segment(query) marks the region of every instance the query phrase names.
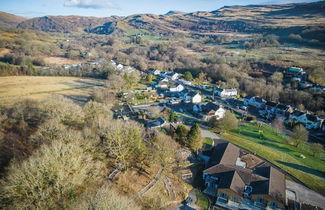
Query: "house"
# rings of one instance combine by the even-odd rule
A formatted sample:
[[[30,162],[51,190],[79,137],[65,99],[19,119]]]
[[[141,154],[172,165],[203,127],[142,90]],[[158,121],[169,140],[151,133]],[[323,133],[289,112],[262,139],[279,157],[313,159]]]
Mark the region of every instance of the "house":
[[[171,92],[180,92],[184,90],[185,89],[183,85],[181,84],[175,84],[175,86],[170,87],[169,90]]]
[[[289,119],[291,119],[300,123],[304,125],[308,129],[317,129],[321,127],[322,120],[321,120],[315,115],[307,114],[298,110],[295,110],[294,112],[290,114]]]
[[[118,64],[113,60],[110,61],[113,66],[116,66]]]
[[[147,128],[152,129],[159,128],[163,127],[166,123],[166,121],[162,118],[158,118],[154,120],[147,121],[146,126]]]
[[[123,64],[119,64],[115,67],[119,70],[122,70],[124,68]]]
[[[252,172],[256,175],[256,179],[253,179],[250,184],[251,189],[251,200],[254,201],[254,205],[261,208],[280,209],[284,209],[285,197],[285,177],[283,173],[271,166],[264,167],[258,167]]]
[[[273,102],[269,102],[269,101],[265,103],[264,109],[259,111],[259,113],[260,115],[265,117],[267,119],[271,119],[275,118],[275,113],[277,105],[277,104]]]
[[[226,111],[223,107],[222,105],[218,105],[214,103],[210,102],[203,104],[195,104],[192,111],[201,115],[201,116],[204,121],[208,121],[214,118],[217,120],[218,120],[222,119],[225,115]]]
[[[215,198],[215,205],[217,208],[228,209],[284,209],[285,199],[285,176],[277,169],[271,166],[258,166],[253,170],[236,165],[240,152],[240,148],[230,143],[223,142],[216,145],[210,154],[206,153],[207,157],[205,158],[208,168],[203,171],[203,178],[205,186],[204,193]]]
[[[179,78],[179,74],[178,73],[174,73],[170,76],[171,80],[175,80],[174,81],[178,79]]]
[[[226,111],[223,107],[222,105],[218,105],[211,102],[208,102],[208,103],[202,106],[203,120],[208,121],[214,118],[217,120],[218,120],[222,119],[225,115]]]
[[[237,96],[238,93],[236,89],[224,89],[218,88],[215,90],[215,94],[221,97],[233,97]]]
[[[156,76],[160,75],[161,73],[161,71],[154,69],[149,69],[147,72]]]
[[[317,129],[321,127],[321,123],[322,123],[321,121],[316,115],[306,114],[306,118],[304,124],[305,125],[307,129]]]
[[[259,109],[263,108],[265,105],[266,101],[262,98],[257,96],[252,96],[254,97],[245,97],[244,100],[244,104],[246,105],[250,105]]]
[[[169,82],[162,81],[158,82],[157,87],[158,88],[163,89],[167,89],[168,87],[168,83]]]
[[[178,81],[183,84],[186,85],[191,86],[192,84],[192,82],[190,81],[185,80],[181,79],[178,80]]]
[[[306,114],[305,113],[298,110],[293,111],[289,116],[289,119],[293,119],[291,120],[296,121],[302,123],[305,121]]]
[[[185,96],[185,100],[188,101],[189,101],[194,104],[197,104],[202,102],[202,96],[200,94],[193,91],[188,92]]]
[[[296,67],[290,67],[285,73],[289,75],[297,76],[298,75],[305,75],[306,73],[302,68]]]
[[[288,114],[292,113],[293,111],[292,107],[288,105],[280,104],[278,104],[275,109],[275,116],[282,119],[282,120],[286,120],[288,118]]]

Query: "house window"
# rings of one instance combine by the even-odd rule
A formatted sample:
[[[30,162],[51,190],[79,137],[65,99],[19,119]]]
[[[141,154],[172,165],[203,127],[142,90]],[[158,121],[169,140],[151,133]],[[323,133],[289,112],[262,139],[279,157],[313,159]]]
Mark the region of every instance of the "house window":
[[[233,202],[238,203],[239,203],[239,199],[237,197],[233,197],[232,200]]]
[[[275,209],[277,208],[277,203],[272,201],[269,203],[270,208]]]
[[[255,205],[259,207],[265,207],[265,202],[263,198],[257,197],[255,201]]]
[[[228,198],[227,194],[222,192],[222,193],[219,194],[219,197],[226,199]]]

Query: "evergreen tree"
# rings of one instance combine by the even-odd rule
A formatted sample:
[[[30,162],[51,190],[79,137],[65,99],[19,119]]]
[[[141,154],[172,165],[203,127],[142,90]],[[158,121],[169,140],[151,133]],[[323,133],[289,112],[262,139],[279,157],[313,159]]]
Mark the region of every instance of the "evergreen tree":
[[[191,72],[187,71],[186,73],[185,71],[184,78],[184,79],[189,81],[193,80],[193,76],[192,76]]]
[[[188,129],[183,125],[179,125],[176,130],[175,133],[174,137],[180,144],[185,146],[186,145],[187,145]]]
[[[153,75],[149,73],[146,78],[147,83],[152,83],[153,79]]]
[[[191,128],[188,134],[188,146],[192,151],[197,153],[202,147],[203,143],[203,139],[201,134],[201,130],[200,129],[199,124],[195,123]]]
[[[170,113],[169,120],[170,122],[174,122],[176,117],[174,112],[173,111]]]

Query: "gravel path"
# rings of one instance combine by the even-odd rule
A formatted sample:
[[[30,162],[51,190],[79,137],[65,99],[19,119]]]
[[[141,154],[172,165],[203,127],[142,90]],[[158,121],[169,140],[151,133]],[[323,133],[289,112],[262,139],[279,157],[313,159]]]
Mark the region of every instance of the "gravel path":
[[[160,180],[160,176],[162,172],[163,168],[160,168],[155,176],[150,182],[148,185],[146,185],[143,189],[138,192],[138,195],[141,196],[147,192]]]

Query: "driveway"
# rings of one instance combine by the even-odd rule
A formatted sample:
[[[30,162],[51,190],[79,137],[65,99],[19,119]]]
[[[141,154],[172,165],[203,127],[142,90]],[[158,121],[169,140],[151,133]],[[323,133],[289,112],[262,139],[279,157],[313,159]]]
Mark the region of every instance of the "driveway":
[[[214,133],[208,130],[204,129],[201,128],[201,133],[203,137],[207,138],[218,139],[222,139]]]
[[[192,202],[191,203],[186,205],[182,204],[182,203],[175,207],[170,209],[171,210],[198,210],[202,209],[195,204],[197,199],[194,189],[192,190],[191,190],[188,196],[192,198]]]
[[[286,180],[286,189],[291,191],[295,193],[296,197],[296,201],[303,203],[309,204],[315,206],[322,207],[320,208],[325,209],[325,198],[317,192],[313,191],[302,185],[288,180]]]

